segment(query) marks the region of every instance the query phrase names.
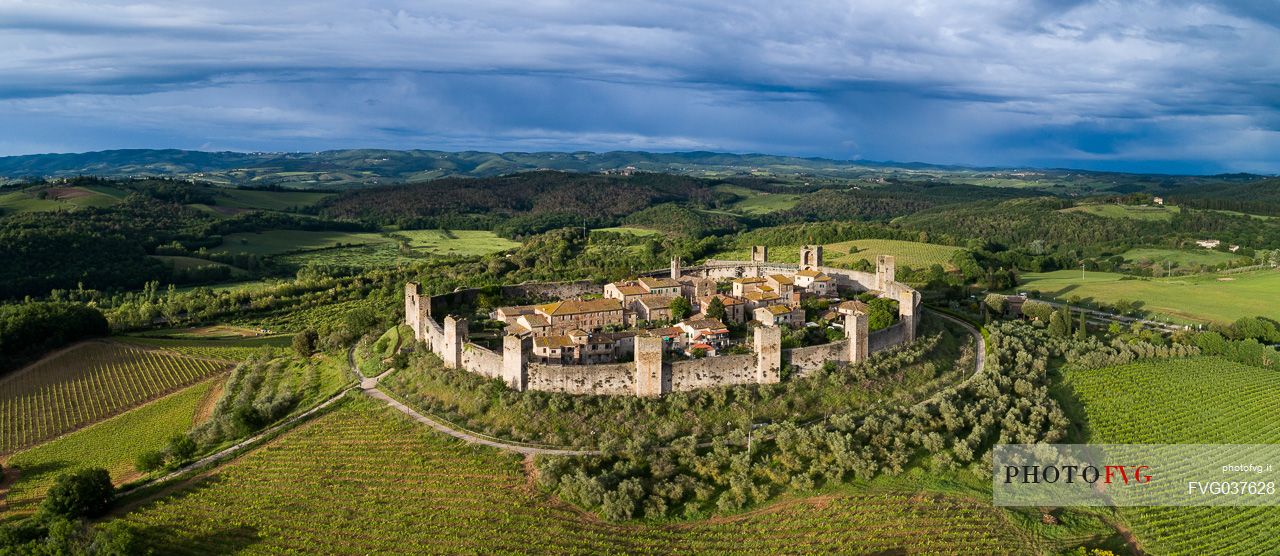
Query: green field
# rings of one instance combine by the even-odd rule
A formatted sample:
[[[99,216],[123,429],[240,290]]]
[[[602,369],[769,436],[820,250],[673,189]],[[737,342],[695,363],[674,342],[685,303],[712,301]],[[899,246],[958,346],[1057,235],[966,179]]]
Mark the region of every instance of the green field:
[[[1040,290],[1046,297],[1068,298],[1075,295],[1083,299],[1111,303],[1121,299],[1141,302],[1141,309],[1180,321],[1201,322],[1213,321],[1229,322],[1244,316],[1262,316],[1280,320],[1280,303],[1268,303],[1263,301],[1280,299],[1280,271],[1266,270],[1144,280],[1120,280],[1125,275],[1102,272],[1088,272],[1083,275],[1078,270],[1063,270],[1046,273],[1026,273],[1021,275],[1018,291]]]
[[[229,267],[229,265],[222,263],[194,257],[180,256],[152,255],[152,257],[164,262],[176,270],[187,270],[195,268],[215,266],[216,267]],[[244,274],[243,270],[231,266],[233,274]]]
[[[274,255],[291,252],[332,248],[340,244],[347,245],[363,245],[381,243],[389,243],[393,241],[376,233],[359,233],[332,231],[272,230],[267,232],[230,234],[224,237],[222,245],[214,252],[225,253],[237,252],[261,255]]]
[[[1280,374],[1214,357],[1158,361],[1112,368],[1068,372],[1065,380],[1082,403],[1093,443],[1218,443],[1227,444],[1280,443]],[[1118,509],[1149,554],[1257,554],[1274,552],[1275,539],[1280,532],[1280,508],[1270,507],[1130,507]]]
[[[101,342],[86,342],[43,360],[0,381],[0,453],[7,453],[42,442],[119,413],[164,394],[200,381],[227,368],[225,364],[115,343]]]
[[[769,193],[733,185],[722,184],[714,187],[718,191],[728,192],[744,198],[734,203],[730,208],[734,211],[746,214],[765,214],[794,207],[804,195],[800,194]]]
[[[597,232],[606,232],[631,235],[644,237],[651,236],[656,236],[662,233],[656,230],[646,228],[628,227],[623,226],[621,227],[614,227],[600,228],[591,230],[592,233]]]
[[[519,247],[519,242],[499,237],[493,232],[482,230],[411,230],[396,232],[392,235],[408,237],[410,248],[417,254],[467,256],[478,256]]]
[[[1148,248],[1134,248],[1122,254],[1126,261],[1155,263],[1161,265],[1168,263],[1174,267],[1196,265],[1211,266],[1231,262],[1244,257],[1220,251],[1204,249],[1189,250]]]
[[[302,265],[311,263],[344,266],[381,267],[390,266],[436,256],[478,256],[518,247],[519,243],[499,237],[491,231],[462,230],[452,231],[430,230],[393,231],[390,238],[378,237],[383,241],[348,247],[310,251],[282,256],[279,260],[289,264]]]
[[[908,266],[914,269],[926,269],[934,264],[939,264],[948,269],[954,269],[954,265],[950,262],[953,255],[963,248],[908,241],[876,239],[862,239],[828,244],[824,245],[824,263],[828,266],[843,268],[851,268],[858,260],[863,259],[874,265],[877,255],[893,255],[898,267]],[[795,263],[799,261],[800,246],[769,247],[769,261]],[[716,259],[747,260],[751,257],[748,249],[718,253],[710,257]]]
[[[12,213],[51,211],[84,207],[104,207],[116,204],[126,195],[122,191],[107,187],[74,187],[66,188],[52,187],[44,190],[46,198],[40,200],[34,191],[18,191],[0,195],[0,213]]]
[[[1108,218],[1124,218],[1153,221],[1170,221],[1174,214],[1180,213],[1180,208],[1176,206],[1145,206],[1102,204],[1094,204],[1092,205],[1081,205],[1062,210],[1065,212],[1081,212]]]
[[[235,189],[218,189],[217,194],[217,206],[245,209],[259,209],[280,211],[293,210],[312,206],[329,197],[334,193],[324,192],[292,191],[270,191]]]
[[[974,501],[912,492],[840,494],[783,503],[738,517],[683,524],[607,523],[531,491],[517,457],[462,444],[411,421],[399,413],[361,397],[192,483],[185,490],[140,508],[122,519],[139,526],[144,542],[161,554],[266,553],[396,554],[411,553],[718,553],[737,551],[762,554],[843,552],[984,554],[1025,552],[1029,548],[995,509]]]
[[[185,432],[194,425],[198,410],[213,386],[213,382],[206,381],[117,416],[90,426],[53,441],[16,454],[6,463],[18,469],[19,478],[5,495],[0,516],[8,517],[33,511],[58,474],[85,467],[102,467],[108,470],[114,482],[120,484],[140,476],[133,465],[137,456],[146,451],[162,449],[169,436]]]

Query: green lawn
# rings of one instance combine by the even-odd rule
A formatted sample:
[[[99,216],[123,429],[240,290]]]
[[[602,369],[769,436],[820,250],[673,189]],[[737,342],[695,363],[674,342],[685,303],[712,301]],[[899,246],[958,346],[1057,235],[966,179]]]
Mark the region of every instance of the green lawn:
[[[218,266],[216,267],[231,266],[222,263],[194,257],[180,256],[153,255],[151,256],[168,264],[176,270],[186,270],[201,267]],[[233,275],[245,273],[244,271],[233,267]]]
[[[162,448],[170,436],[185,432],[193,426],[199,406],[213,386],[213,381],[205,381],[120,415],[12,456],[7,464],[18,468],[20,477],[5,497],[4,517],[28,513],[34,510],[45,493],[58,475],[78,468],[94,466],[106,468],[117,484],[136,478],[139,474],[134,467],[135,458],[143,452]]]
[[[1063,209],[1064,212],[1082,212],[1108,218],[1125,218],[1154,221],[1166,221],[1171,220],[1173,215],[1180,212],[1180,208],[1176,206],[1140,206],[1105,204],[1097,204],[1093,205],[1084,205]]]
[[[616,227],[600,228],[591,230],[592,233],[597,232],[606,232],[622,234],[626,234],[643,237],[660,235],[660,231],[646,228],[628,227],[623,226],[621,227]]]
[[[1195,264],[1210,266],[1230,262],[1244,257],[1233,254],[1214,250],[1202,249],[1188,250],[1149,248],[1134,248],[1122,254],[1125,260],[1135,262],[1144,261],[1163,265],[1167,262],[1175,266],[1185,266]]]
[[[409,230],[396,232],[395,236],[404,236],[410,238],[410,247],[416,252],[424,252],[435,255],[477,256],[515,248],[519,246],[518,242],[503,238],[490,231],[480,230]]]
[[[909,266],[915,269],[924,269],[934,264],[939,264],[948,269],[954,268],[950,261],[953,254],[963,249],[956,247],[897,240],[871,239],[864,239],[828,244],[824,245],[824,261],[827,266],[850,268],[860,259],[864,259],[874,265],[877,255],[894,255],[896,265],[900,267]],[[800,246],[769,247],[769,261],[795,263],[799,261]],[[736,250],[714,254],[712,258],[720,259],[745,260],[750,258],[749,250]]]
[[[1168,443],[1249,444],[1280,443],[1280,374],[1214,357],[1156,361],[1111,368],[1067,372],[1065,381],[1081,403],[1093,443]],[[1148,554],[1258,554],[1275,552],[1274,540],[1280,531],[1280,507],[1126,507],[1118,509]]]
[[[358,233],[335,231],[271,230],[267,232],[230,234],[224,237],[223,243],[215,252],[238,252],[262,255],[273,255],[290,252],[331,248],[340,244],[351,245],[364,245],[382,243],[390,243],[392,240],[376,233]]]
[[[746,214],[765,214],[794,207],[804,195],[799,194],[769,193],[733,185],[722,184],[715,187],[717,191],[727,192],[744,198],[731,205],[734,211]]]
[[[298,191],[269,191],[234,189],[222,189],[218,191],[217,206],[247,209],[260,209],[281,211],[290,210],[312,206],[335,194],[328,192]]]
[[[1065,299],[1071,296],[1078,296],[1084,299],[1110,303],[1122,299],[1142,302],[1141,309],[1174,318],[1179,321],[1204,322],[1208,321],[1229,322],[1243,316],[1262,316],[1280,320],[1280,303],[1266,301],[1280,299],[1280,271],[1266,270],[1236,273],[1209,274],[1162,279],[1140,280],[1120,280],[1124,275],[1114,273],[1092,272],[1082,273],[1076,270],[1063,270],[1046,273],[1026,273],[1021,276],[1022,284],[1017,287],[1018,291],[1040,290],[1045,296]]]

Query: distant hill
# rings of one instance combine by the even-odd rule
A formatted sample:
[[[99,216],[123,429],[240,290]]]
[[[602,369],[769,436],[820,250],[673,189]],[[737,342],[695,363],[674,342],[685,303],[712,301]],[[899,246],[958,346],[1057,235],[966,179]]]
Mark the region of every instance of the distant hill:
[[[11,178],[92,175],[114,177],[143,176],[182,176],[231,185],[275,184],[289,187],[318,187],[418,181],[454,176],[487,177],[543,169],[585,172],[620,171],[632,166],[640,171],[723,177],[759,173],[780,175],[849,178],[885,175],[885,169],[959,171],[963,168],[917,164],[903,165],[766,155],[701,152],[656,153],[634,151],[505,153],[359,149],[303,153],[254,153],[169,150],[118,150],[69,154],[46,154],[0,157],[0,176]]]
[[[181,177],[230,186],[268,186],[299,189],[345,190],[355,187],[430,180],[447,177],[491,177],[537,170],[556,170],[591,173],[633,170],[716,178],[751,176],[770,178],[794,185],[814,185],[851,180],[949,182],[1002,187],[1030,187],[1058,194],[1083,195],[1098,193],[1162,192],[1190,186],[1249,183],[1264,178],[1256,175],[1190,176],[1144,175],[1057,169],[984,168],[913,163],[879,162],[795,157],[761,154],[735,154],[700,151],[660,153],[638,151],[586,152],[504,152],[359,149],[300,153],[258,153],[131,149],[68,154],[46,154],[0,157],[0,180],[89,175],[108,177]]]

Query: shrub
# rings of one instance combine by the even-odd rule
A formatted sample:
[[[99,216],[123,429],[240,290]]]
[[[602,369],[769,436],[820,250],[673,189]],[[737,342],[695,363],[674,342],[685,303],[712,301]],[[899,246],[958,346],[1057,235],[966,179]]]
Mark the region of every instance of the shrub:
[[[45,514],[69,518],[92,517],[100,515],[108,509],[114,497],[115,491],[108,472],[102,468],[88,468],[59,476],[40,507]]]

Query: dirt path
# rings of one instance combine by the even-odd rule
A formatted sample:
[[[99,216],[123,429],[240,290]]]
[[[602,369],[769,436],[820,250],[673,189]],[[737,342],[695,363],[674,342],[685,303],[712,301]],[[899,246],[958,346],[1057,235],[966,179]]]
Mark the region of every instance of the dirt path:
[[[209,390],[199,404],[195,413],[193,421],[193,425],[198,425],[203,423],[211,417],[218,401],[221,397],[225,389],[227,376],[225,374],[216,376]]]

